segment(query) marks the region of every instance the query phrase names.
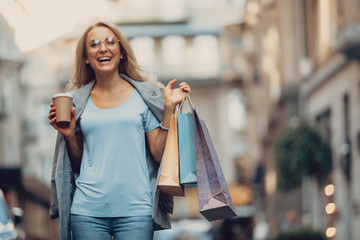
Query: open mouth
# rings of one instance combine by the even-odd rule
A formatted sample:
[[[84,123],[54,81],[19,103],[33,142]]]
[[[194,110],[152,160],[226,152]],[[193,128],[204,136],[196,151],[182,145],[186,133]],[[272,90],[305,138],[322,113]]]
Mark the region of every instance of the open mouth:
[[[99,58],[98,61],[99,62],[103,63],[101,62],[107,62],[111,61],[111,58],[109,57],[103,57],[101,58]]]

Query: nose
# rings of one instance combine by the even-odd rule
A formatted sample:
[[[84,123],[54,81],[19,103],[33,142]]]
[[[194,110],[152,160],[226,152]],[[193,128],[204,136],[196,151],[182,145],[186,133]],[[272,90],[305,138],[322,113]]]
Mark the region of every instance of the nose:
[[[107,50],[107,48],[105,42],[101,41],[100,43],[99,50],[102,52]]]

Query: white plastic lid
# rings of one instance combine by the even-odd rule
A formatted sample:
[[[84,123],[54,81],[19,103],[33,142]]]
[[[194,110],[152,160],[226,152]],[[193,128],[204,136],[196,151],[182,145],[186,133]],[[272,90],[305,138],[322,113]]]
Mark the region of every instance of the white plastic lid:
[[[59,97],[66,97],[73,98],[71,93],[67,92],[65,93],[58,93],[53,96],[52,99]]]

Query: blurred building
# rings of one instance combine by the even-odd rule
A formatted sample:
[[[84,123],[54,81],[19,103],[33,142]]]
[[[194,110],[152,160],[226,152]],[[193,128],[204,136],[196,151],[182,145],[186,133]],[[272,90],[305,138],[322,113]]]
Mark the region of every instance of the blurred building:
[[[255,195],[254,205],[258,208],[258,216],[265,214],[272,237],[279,231],[280,223],[285,217],[286,211],[290,209],[301,210],[302,204],[299,191],[288,193],[281,193],[276,190],[276,168],[273,153],[273,143],[274,139],[284,126],[288,125],[290,120],[299,116],[299,105],[298,94],[302,76],[298,67],[301,59],[302,36],[297,33],[297,26],[303,20],[298,20],[297,9],[299,1],[247,1],[245,19],[244,23],[238,26],[242,45],[241,51],[238,52],[240,66],[244,87],[246,101],[247,123],[247,143],[249,147],[250,159],[257,164],[253,180]]]
[[[22,115],[22,111],[15,111],[21,106],[22,102],[21,96],[22,92],[22,86],[19,73],[22,69],[23,61],[22,57],[14,42],[13,31],[7,24],[4,18],[0,14],[0,32],[2,37],[0,40],[0,124],[0,163],[2,168],[18,168],[22,165],[21,156],[21,137]]]
[[[43,239],[56,238],[57,230],[57,224],[49,223],[49,201],[50,192],[46,182],[49,182],[48,174],[41,170],[46,168],[46,163],[38,152],[35,153],[28,150],[32,147],[37,149],[40,145],[38,135],[41,132],[33,119],[40,116],[42,122],[46,122],[38,112],[39,107],[34,100],[36,93],[32,92],[33,86],[32,73],[25,72],[30,75],[24,75],[28,60],[24,54],[20,52],[15,43],[14,38],[14,31],[9,25],[7,21],[0,14],[0,30],[1,34],[0,43],[0,140],[0,188],[9,195],[9,206],[21,208],[25,214],[22,216],[21,229],[24,229],[26,233],[26,239]],[[50,158],[47,166],[51,166]],[[28,160],[33,159],[33,163]]]
[[[14,33],[1,14],[0,17],[0,102],[0,188],[6,195],[7,202],[11,208],[14,207],[23,208],[23,201],[20,200],[24,195],[21,172],[22,160],[21,150],[22,148],[22,141],[21,130],[23,121],[21,108],[23,88],[21,82],[20,74],[23,64],[22,56],[15,44],[14,39]]]
[[[325,232],[330,239],[356,239],[360,234],[358,227],[359,219],[358,160],[359,132],[359,109],[356,104],[359,99],[359,18],[358,14],[360,3],[354,0],[338,1],[305,0],[297,1],[275,0],[261,1],[247,0],[245,23],[241,25],[243,48],[242,54],[244,88],[247,102],[247,113],[252,125],[247,127],[250,135],[249,144],[253,149],[253,161],[259,161],[259,169],[264,169],[264,193],[257,192],[255,203],[264,209],[270,228],[270,235],[275,236],[281,229],[282,222],[286,219],[287,213],[295,211],[294,221],[297,226],[310,226]],[[324,187],[320,188],[316,182],[311,180],[304,180],[301,189],[286,193],[278,191],[276,183],[277,176],[273,148],[274,141],[282,130],[303,118],[311,118],[323,136],[331,146],[334,169],[328,179],[328,187],[335,186],[335,192],[324,192]]]
[[[335,227],[336,231],[335,238],[344,240],[357,239],[360,234],[358,226],[360,220],[359,205],[359,157],[359,121],[360,113],[357,103],[360,97],[359,90],[360,83],[359,78],[360,71],[359,60],[359,48],[360,40],[358,35],[360,19],[357,13],[360,8],[359,1],[346,0],[348,1],[332,1],[326,2],[320,1],[312,2],[308,1],[304,3],[306,22],[306,56],[311,63],[312,69],[301,89],[302,95],[306,106],[305,113],[313,118],[331,145],[334,169],[329,183],[335,184],[335,195],[326,197],[323,191],[319,193],[318,199],[320,199],[319,210],[323,211],[329,202],[334,202],[336,206],[336,212],[327,217],[328,221],[324,227]],[[319,224],[323,219],[319,218],[314,224]]]
[[[36,239],[57,239],[58,230],[57,221],[50,221],[49,213],[50,201],[50,189],[51,173],[53,158],[53,153],[55,145],[56,133],[48,123],[49,121],[48,116],[52,96],[56,93],[64,91],[65,83],[68,79],[69,73],[63,70],[70,65],[67,55],[64,57],[71,48],[71,44],[64,45],[62,41],[41,46],[34,51],[26,53],[22,73],[22,77],[26,90],[23,95],[24,100],[23,113],[24,124],[23,129],[24,140],[23,147],[23,161],[22,170],[24,178],[24,186],[36,202],[26,207],[24,220],[27,234]]]

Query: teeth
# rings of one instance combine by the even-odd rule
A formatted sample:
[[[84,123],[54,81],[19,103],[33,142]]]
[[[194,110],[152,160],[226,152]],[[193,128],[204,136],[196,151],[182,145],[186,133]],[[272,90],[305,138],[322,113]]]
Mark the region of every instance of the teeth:
[[[97,60],[100,62],[109,61],[112,59],[108,57],[103,57]]]

